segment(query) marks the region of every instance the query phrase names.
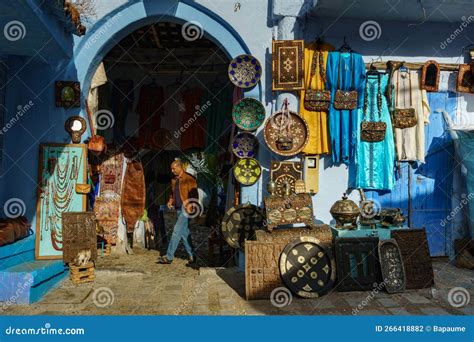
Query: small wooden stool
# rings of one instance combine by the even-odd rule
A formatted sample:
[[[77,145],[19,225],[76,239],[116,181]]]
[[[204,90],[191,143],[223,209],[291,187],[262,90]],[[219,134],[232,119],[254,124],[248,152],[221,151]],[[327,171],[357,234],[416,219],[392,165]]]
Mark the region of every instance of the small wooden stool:
[[[70,271],[70,277],[73,283],[78,284],[82,283],[91,282],[95,280],[95,275],[94,273],[95,269],[94,264],[93,262],[89,262],[84,266],[78,266],[71,264],[69,265]]]

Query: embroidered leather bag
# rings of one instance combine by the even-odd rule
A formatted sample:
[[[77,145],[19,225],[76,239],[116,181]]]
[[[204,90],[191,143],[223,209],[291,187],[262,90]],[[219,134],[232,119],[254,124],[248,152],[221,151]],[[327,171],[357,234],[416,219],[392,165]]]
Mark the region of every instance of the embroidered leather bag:
[[[364,141],[373,143],[383,141],[385,138],[386,130],[387,126],[386,123],[381,121],[382,103],[382,97],[380,76],[378,73],[377,92],[377,106],[372,106],[377,108],[377,113],[372,112],[368,113],[371,118],[375,118],[376,115],[378,115],[379,121],[367,121],[365,120],[361,122],[361,140]],[[364,116],[367,115],[368,105],[368,96],[369,90],[368,83],[369,75],[366,79],[366,84],[364,98],[364,107],[363,112]]]
[[[329,90],[319,89],[311,89],[311,81],[316,71],[316,63],[320,64],[319,65],[319,71],[321,79],[323,86],[326,82],[326,71],[324,65],[323,53],[319,51],[315,51],[313,55],[310,75],[309,88],[305,91],[304,104],[305,109],[312,111],[324,111],[328,110],[331,98],[331,94]]]
[[[358,92],[355,90],[342,90],[340,85],[341,61],[341,56],[339,56],[338,78],[337,85],[337,89],[334,98],[334,108],[340,110],[354,110],[357,106]],[[354,76],[354,72],[353,57],[351,53],[351,66],[352,70],[351,79],[351,85],[353,88]]]
[[[395,107],[393,115],[393,127],[401,129],[409,128],[413,127],[417,125],[418,121],[415,110],[412,106],[411,81],[411,75],[409,70],[407,71],[409,80],[409,87],[408,91],[410,95],[410,103],[408,108],[399,108],[397,98],[398,98],[398,94],[395,95]],[[399,84],[399,80],[401,71],[399,69],[397,79],[397,92],[400,92]],[[404,106],[406,105],[405,100],[405,92],[404,95]]]

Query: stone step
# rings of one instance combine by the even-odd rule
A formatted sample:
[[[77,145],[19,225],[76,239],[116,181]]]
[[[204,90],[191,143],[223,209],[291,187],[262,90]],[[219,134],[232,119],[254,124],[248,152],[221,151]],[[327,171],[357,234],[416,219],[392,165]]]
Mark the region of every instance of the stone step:
[[[3,305],[20,304],[29,304],[38,301],[45,294],[67,276],[68,271],[62,260],[33,260],[14,265],[0,271],[0,302],[4,302]]]

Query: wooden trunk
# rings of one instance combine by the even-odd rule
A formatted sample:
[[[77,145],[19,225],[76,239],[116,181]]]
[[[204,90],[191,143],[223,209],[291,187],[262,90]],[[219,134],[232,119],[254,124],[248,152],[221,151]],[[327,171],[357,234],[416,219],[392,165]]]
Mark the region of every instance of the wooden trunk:
[[[325,225],[318,225],[314,228],[301,228],[279,229],[273,230],[271,233],[263,231],[256,231],[256,241],[245,241],[245,274],[246,300],[257,299],[268,299],[273,289],[284,286],[280,277],[279,262],[281,253],[286,245],[295,238],[302,236],[311,236],[316,238],[330,248],[332,244],[332,236],[329,226]]]

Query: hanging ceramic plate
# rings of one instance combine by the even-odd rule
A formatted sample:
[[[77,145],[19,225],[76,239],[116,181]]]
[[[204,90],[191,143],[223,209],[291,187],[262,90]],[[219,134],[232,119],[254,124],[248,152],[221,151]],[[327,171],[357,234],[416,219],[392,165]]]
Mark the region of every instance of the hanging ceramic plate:
[[[251,55],[244,54],[236,57],[230,62],[228,69],[228,74],[230,79],[232,83],[238,87],[243,88],[249,88],[255,86],[261,78],[262,70],[260,63],[256,58]]]
[[[305,119],[297,114],[296,112],[290,111],[290,118],[289,120],[282,115],[282,111],[280,111],[275,113],[266,121],[264,129],[264,138],[266,143],[270,150],[279,155],[284,156],[292,156],[301,152],[308,142],[309,136],[309,128]],[[291,141],[291,147],[287,149],[280,149],[277,145],[277,141],[280,136],[280,131],[289,131],[289,135],[288,137]]]
[[[232,114],[233,120],[237,127],[245,131],[254,131],[264,122],[265,118],[265,108],[261,102],[253,98],[244,98],[237,103],[233,108],[233,112]]]
[[[388,240],[379,241],[378,247],[379,257],[383,281],[385,285],[385,288],[388,293],[404,292],[406,285],[406,276],[401,252],[395,239],[386,239]]]
[[[255,239],[255,231],[264,227],[265,218],[260,208],[254,205],[248,203],[230,208],[226,213],[222,221],[221,229],[223,238],[232,248],[243,248],[245,240],[251,240]]]
[[[235,156],[239,158],[245,158],[249,157],[251,158],[255,157],[258,147],[258,141],[254,135],[250,133],[246,132],[241,132],[234,137],[232,144],[232,149]]]
[[[330,250],[325,248],[318,239],[308,236],[303,236],[292,241],[286,245],[280,257],[280,273],[283,281],[290,290],[301,297],[310,298],[318,297],[324,295],[334,286],[336,278],[336,272],[335,261]]]
[[[256,159],[252,158],[242,158],[234,165],[233,172],[236,179],[240,184],[245,185],[251,185],[255,183],[259,178],[261,174],[261,167],[259,163]]]

